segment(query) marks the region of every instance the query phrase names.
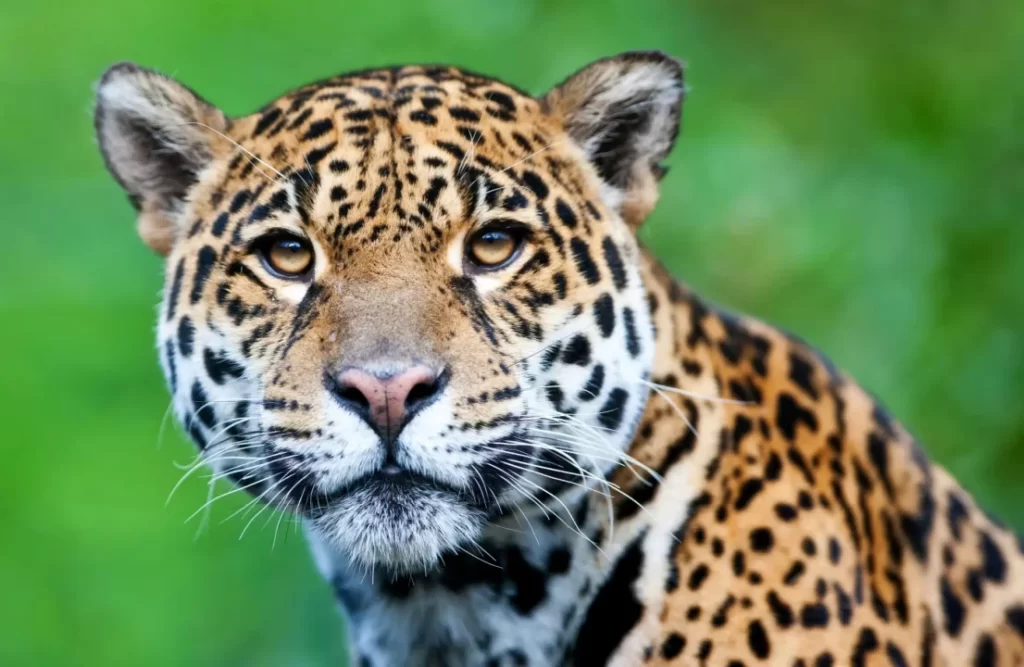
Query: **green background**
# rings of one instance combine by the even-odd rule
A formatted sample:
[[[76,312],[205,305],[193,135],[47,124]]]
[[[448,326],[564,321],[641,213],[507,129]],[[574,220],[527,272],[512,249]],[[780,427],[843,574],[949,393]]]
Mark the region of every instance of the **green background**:
[[[261,515],[243,539],[238,495],[216,504],[206,533],[195,539],[199,521],[184,521],[206,498],[198,475],[164,503],[193,451],[171,424],[158,436],[168,402],[154,352],[153,331],[162,265],[135,237],[130,206],[102,168],[91,134],[91,87],[108,63],[129,58],[176,76],[233,114],[248,113],[292,86],[348,69],[410,61],[452,62],[502,77],[538,94],[589,60],[633,48],[661,48],[687,60],[691,92],[662,202],[643,233],[676,272],[715,301],[761,316],[813,341],[882,398],[988,508],[1024,528],[1024,105],[1024,3],[995,1],[809,2],[492,0],[245,2],[95,0],[91,2],[3,2],[0,11],[0,223],[4,238],[0,277],[0,446],[0,665],[342,665],[340,622],[294,528],[277,537]]]

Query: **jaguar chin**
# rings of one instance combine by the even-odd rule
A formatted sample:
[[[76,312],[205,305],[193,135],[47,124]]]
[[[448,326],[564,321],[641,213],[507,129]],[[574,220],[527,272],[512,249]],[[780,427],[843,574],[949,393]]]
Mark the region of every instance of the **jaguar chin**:
[[[382,470],[367,477],[338,494],[332,494],[326,503],[307,505],[302,511],[317,534],[341,553],[346,553],[356,562],[369,568],[390,570],[395,573],[421,572],[434,567],[445,555],[466,549],[478,539],[487,516],[487,510],[466,491],[442,485],[422,476],[401,471]]]

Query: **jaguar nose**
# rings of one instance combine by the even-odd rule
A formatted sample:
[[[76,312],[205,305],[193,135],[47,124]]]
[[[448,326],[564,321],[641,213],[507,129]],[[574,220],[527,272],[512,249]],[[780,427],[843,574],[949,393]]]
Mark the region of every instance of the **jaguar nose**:
[[[343,406],[359,415],[387,442],[393,442],[411,418],[437,398],[443,390],[447,380],[447,372],[438,372],[423,364],[414,364],[393,373],[379,373],[361,368],[346,368],[334,377],[329,387],[336,400]]]

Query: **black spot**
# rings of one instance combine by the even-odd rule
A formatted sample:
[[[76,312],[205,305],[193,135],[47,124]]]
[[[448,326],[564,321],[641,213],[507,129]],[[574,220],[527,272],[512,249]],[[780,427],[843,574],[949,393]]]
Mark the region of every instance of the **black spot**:
[[[786,585],[792,585],[798,581],[801,576],[805,573],[806,569],[802,561],[795,561],[791,567],[784,576],[783,581]]]
[[[603,387],[605,375],[603,364],[597,364],[592,369],[591,374],[583,388],[579,392],[578,397],[580,400],[589,401],[597,397],[600,393]]]
[[[209,277],[216,259],[216,251],[210,246],[203,246],[200,250],[197,257],[197,264],[193,282],[193,286],[190,297],[190,301],[193,305],[198,302],[202,295],[203,289]]]
[[[594,315],[602,336],[607,339],[614,330],[615,322],[615,317],[613,301],[610,295],[604,292],[594,303]]]
[[[206,439],[202,433],[199,427],[195,422],[190,422],[187,427],[188,434],[200,450],[205,450],[208,444]]]
[[[601,409],[598,419],[602,426],[611,431],[617,430],[621,424],[624,414],[625,405],[629,397],[628,392],[621,388],[613,388]]]
[[[703,564],[699,564],[691,573],[687,584],[689,589],[694,591],[699,589],[709,574],[709,568]]]
[[[936,632],[930,611],[926,608],[924,612],[924,626],[922,634],[921,647],[921,659],[920,664],[924,667],[932,667],[933,663],[933,654],[936,641]]]
[[[560,272],[553,276],[556,292],[558,295],[559,299],[565,299],[567,295],[567,282],[564,274]]]
[[[892,667],[908,667],[908,664],[901,650],[893,642],[889,641],[886,647],[886,652]]]
[[[676,632],[671,632],[662,644],[660,651],[662,658],[670,660],[678,656],[685,649],[685,638]]]
[[[644,556],[642,548],[644,534],[640,534],[625,550],[592,602],[577,635],[574,650],[574,665],[601,665],[606,663],[617,646],[641,618],[644,608],[636,596],[634,588],[642,567]]]
[[[775,591],[770,591],[766,597],[769,608],[776,622],[781,629],[789,628],[793,623],[794,619],[794,615],[791,607],[781,600]]]
[[[922,450],[918,446],[914,445],[912,452],[913,461],[921,473],[924,479],[919,486],[918,499],[919,511],[917,515],[902,513],[900,517],[900,526],[915,557],[924,564],[928,558],[928,547],[934,522],[935,508],[935,500],[931,491],[931,477],[929,465]]]
[[[883,484],[889,497],[893,497],[893,491],[892,482],[889,476],[888,465],[888,448],[886,442],[879,437],[876,433],[870,433],[868,439],[868,457],[874,467],[875,467],[879,477]]]
[[[215,416],[213,407],[209,402],[206,394],[199,382],[195,381],[192,386],[191,391],[191,399],[193,411],[202,424],[208,428],[212,428],[215,423]]]
[[[962,523],[968,519],[968,513],[967,508],[956,492],[950,492],[948,496],[948,503],[947,518],[950,531],[955,540],[959,542],[962,538],[961,527]]]
[[[235,194],[230,204],[229,209],[231,213],[236,213],[242,209],[248,201],[250,197],[250,192],[247,190],[241,190]]]
[[[838,583],[834,583],[833,586],[837,601],[837,612],[840,623],[845,626],[850,623],[852,616],[852,602],[850,597],[842,587]]]
[[[178,298],[183,280],[184,268],[184,261],[182,258],[177,264],[168,297],[168,309],[166,319],[169,321],[173,320],[176,312]]]
[[[243,366],[221,354],[217,354],[208,348],[204,349],[204,364],[206,371],[209,376],[216,384],[220,385],[224,384],[227,378],[240,378],[244,372]]]
[[[564,393],[558,383],[554,381],[549,381],[545,387],[545,394],[547,399],[557,411],[562,412],[564,411],[563,405]]]
[[[448,107],[448,112],[453,119],[465,122],[476,122],[480,120],[480,114],[466,107]]]
[[[615,286],[620,291],[626,286],[627,280],[623,261],[617,247],[614,242],[610,237],[605,237],[602,243],[603,253],[607,264],[612,275]]]
[[[808,492],[804,491],[800,491],[798,495],[798,502],[799,506],[803,509],[809,509],[813,508],[813,498]]]
[[[974,659],[974,667],[994,667],[997,663],[997,653],[995,644],[991,635],[983,633],[978,643]]]
[[[829,619],[829,613],[828,608],[823,604],[818,603],[814,604],[809,604],[804,606],[801,612],[801,623],[806,628],[811,628],[826,627]]]
[[[420,110],[410,113],[409,117],[411,121],[421,123],[432,126],[437,124],[437,117],[426,111]]]
[[[1024,605],[1019,605],[1019,604],[1007,609],[1006,614],[1006,622],[1024,639]]]
[[[582,239],[574,236],[570,243],[575,262],[578,269],[585,279],[588,284],[594,285],[600,281],[600,273],[590,254],[588,244]]]
[[[566,547],[557,547],[550,552],[548,556],[548,564],[547,568],[550,573],[556,575],[566,573],[569,569],[571,562],[571,553]]]
[[[776,516],[782,521],[786,522],[793,521],[797,516],[797,511],[795,507],[786,503],[777,503],[774,508]]]
[[[945,622],[945,628],[947,633],[953,637],[957,637],[962,629],[966,610],[964,604],[960,598],[953,590],[947,578],[943,577],[940,583],[940,588],[941,600]]]
[[[569,228],[575,228],[578,223],[576,215],[568,204],[560,198],[556,200],[555,209],[557,215],[562,222]]]
[[[567,344],[562,354],[562,359],[563,363],[573,365],[586,366],[590,363],[591,355],[591,347],[588,338],[581,334],[576,334]]]
[[[1000,549],[991,537],[987,532],[981,531],[980,536],[982,559],[982,567],[985,577],[991,581],[999,583],[1005,581],[1006,571],[1006,562]]]
[[[623,310],[623,323],[625,328],[626,346],[631,357],[638,357],[640,350],[640,344],[636,329],[633,310],[626,306]]]
[[[302,135],[301,140],[303,141],[307,141],[319,138],[331,130],[334,126],[332,120],[329,118],[325,118],[313,122],[309,125],[306,132]]]
[[[193,351],[194,346],[195,328],[190,318],[186,315],[180,319],[177,335],[179,349],[183,357],[189,358]]]
[[[750,534],[750,545],[752,550],[756,552],[763,553],[770,551],[773,546],[773,534],[769,528],[762,527],[753,530]]]
[[[507,550],[504,569],[506,577],[514,584],[514,591],[511,600],[514,609],[522,615],[529,615],[546,597],[546,577],[544,572],[535,567],[526,560],[518,548],[513,547]]]
[[[367,209],[366,217],[371,218],[375,217],[379,209],[383,196],[387,189],[386,184],[381,182],[375,190]]]
[[[813,400],[818,400],[819,393],[813,382],[814,368],[806,359],[794,352],[790,352],[789,356],[790,366],[789,378],[809,397]]]
[[[428,189],[424,192],[424,200],[428,206],[433,206],[437,203],[440,193],[448,184],[445,178],[438,176],[431,179]]]
[[[742,576],[745,572],[745,557],[742,551],[735,551],[732,561],[732,568],[735,576]]]
[[[741,486],[735,502],[734,508],[739,511],[744,510],[750,503],[764,488],[764,481],[760,478],[752,478],[745,481]]]
[[[174,346],[172,340],[167,339],[164,346],[167,371],[167,376],[170,393],[174,395],[177,389],[177,380],[176,363],[174,353]]]
[[[791,442],[795,439],[797,424],[802,423],[809,428],[812,432],[816,432],[818,428],[818,422],[815,414],[799,405],[795,399],[788,393],[782,392],[778,398],[776,422],[784,435]]]
[[[967,572],[966,579],[966,585],[968,593],[975,602],[981,602],[983,595],[982,572],[977,569],[971,569]]]
[[[282,112],[278,107],[273,107],[262,114],[259,119],[254,129],[253,136],[254,137],[261,135],[275,123],[282,116]]]
[[[863,667],[866,663],[866,658],[868,654],[878,649],[879,645],[875,632],[870,627],[864,627],[861,631],[851,656],[851,663],[852,667]]]
[[[831,563],[836,564],[838,563],[841,557],[841,547],[838,541],[834,536],[829,539],[829,559]]]
[[[512,211],[524,208],[528,206],[529,200],[517,189],[502,202],[502,208],[505,210]],[[475,210],[475,207],[467,207],[468,210]]]
[[[540,367],[541,371],[547,371],[551,369],[561,352],[561,344],[557,342],[545,350],[541,357]],[[512,308],[510,304],[509,308],[511,313]]]
[[[712,627],[719,628],[724,626],[728,620],[728,613],[730,609],[736,602],[736,597],[730,593],[715,612],[711,619],[711,623]]]
[[[833,667],[834,663],[834,659],[831,653],[826,651],[818,655],[814,663],[814,667]]]
[[[443,150],[448,153],[461,162],[465,157],[465,152],[456,144],[450,142],[438,141],[436,145]],[[426,163],[431,164],[429,158]],[[435,166],[441,166],[440,164]]]
[[[748,644],[753,654],[757,657],[763,660],[769,656],[770,651],[770,647],[767,635],[763,626],[759,620],[753,620],[748,627]]]
[[[223,235],[229,220],[228,214],[225,212],[221,212],[215,219],[211,228],[211,231],[214,236],[219,238]]]
[[[496,103],[509,112],[514,112],[516,108],[514,101],[509,95],[495,90],[489,90],[483,96],[488,100]]]
[[[522,179],[524,184],[535,194],[538,199],[543,200],[548,196],[549,190],[547,186],[541,178],[534,172],[528,170],[523,172]]]

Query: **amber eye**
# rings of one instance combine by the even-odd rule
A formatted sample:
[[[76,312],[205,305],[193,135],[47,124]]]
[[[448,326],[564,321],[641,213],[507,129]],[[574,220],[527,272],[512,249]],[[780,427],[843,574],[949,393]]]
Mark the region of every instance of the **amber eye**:
[[[263,239],[258,246],[259,253],[265,265],[270,272],[279,277],[291,279],[300,278],[307,274],[312,267],[314,259],[314,253],[309,242],[297,236],[289,234],[276,234]]]
[[[525,230],[518,226],[505,225],[500,227],[488,227],[475,232],[468,238],[466,248],[467,259],[478,269],[493,270],[503,267],[509,263],[517,256],[525,238]]]

